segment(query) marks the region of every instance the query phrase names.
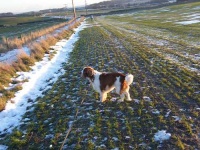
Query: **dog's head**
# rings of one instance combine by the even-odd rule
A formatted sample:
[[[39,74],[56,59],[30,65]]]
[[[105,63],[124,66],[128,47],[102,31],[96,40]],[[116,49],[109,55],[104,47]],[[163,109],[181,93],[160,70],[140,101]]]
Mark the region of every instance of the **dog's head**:
[[[88,66],[89,67],[84,67],[82,71],[81,72],[81,76],[85,78],[91,78],[94,74],[94,69],[93,68]]]

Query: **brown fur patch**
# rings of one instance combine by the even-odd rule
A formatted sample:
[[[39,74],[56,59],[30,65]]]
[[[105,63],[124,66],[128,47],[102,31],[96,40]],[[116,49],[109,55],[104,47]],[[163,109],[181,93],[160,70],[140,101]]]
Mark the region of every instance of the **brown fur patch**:
[[[126,86],[123,84],[125,80],[125,75],[124,75],[120,73],[102,73],[99,78],[100,82],[100,87],[101,91],[105,90],[107,86],[109,87],[113,86],[113,85],[117,79],[117,77],[120,77],[121,86],[121,90],[122,89]]]
[[[128,85],[126,81],[125,81],[121,83],[121,87],[120,94],[122,94],[128,87]]]

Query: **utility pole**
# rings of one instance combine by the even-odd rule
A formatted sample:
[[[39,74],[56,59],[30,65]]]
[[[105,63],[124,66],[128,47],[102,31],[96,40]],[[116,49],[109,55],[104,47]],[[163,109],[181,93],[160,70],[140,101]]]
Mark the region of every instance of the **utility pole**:
[[[87,14],[87,1],[85,0],[85,6],[86,16]]]
[[[63,8],[66,8],[66,15],[65,19],[67,19],[68,13],[68,5],[66,4],[64,4],[65,7]]]
[[[72,0],[72,3],[74,15],[74,20],[76,17],[76,12],[74,4],[74,1]]]

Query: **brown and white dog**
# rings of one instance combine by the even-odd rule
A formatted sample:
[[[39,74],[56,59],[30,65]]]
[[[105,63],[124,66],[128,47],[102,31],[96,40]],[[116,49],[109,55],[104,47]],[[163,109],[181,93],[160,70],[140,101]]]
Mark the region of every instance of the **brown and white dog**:
[[[88,67],[83,68],[83,69],[81,72],[81,76],[88,79],[90,83],[93,87],[95,91],[97,91],[100,95],[100,101],[103,102],[105,101],[107,97],[107,93],[108,93],[114,89],[116,90],[116,93],[120,95],[120,102],[123,102],[126,95],[127,101],[131,101],[132,100],[129,93],[129,86],[133,81],[134,76],[131,74],[124,75],[124,74],[117,72],[113,73],[109,73],[99,72],[88,66]]]

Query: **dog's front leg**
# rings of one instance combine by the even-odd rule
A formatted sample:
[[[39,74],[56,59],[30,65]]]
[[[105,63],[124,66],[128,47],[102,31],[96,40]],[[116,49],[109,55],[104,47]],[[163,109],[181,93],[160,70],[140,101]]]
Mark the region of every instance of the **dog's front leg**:
[[[123,102],[125,97],[124,93],[122,93],[121,95],[120,93],[120,98],[119,102]]]
[[[107,93],[102,92],[101,94],[100,92],[100,101],[103,102],[105,101],[107,97]]]

